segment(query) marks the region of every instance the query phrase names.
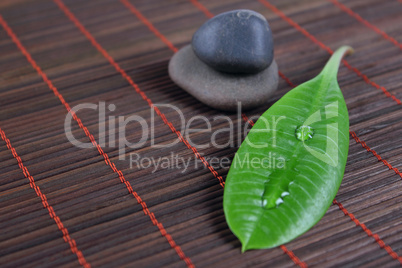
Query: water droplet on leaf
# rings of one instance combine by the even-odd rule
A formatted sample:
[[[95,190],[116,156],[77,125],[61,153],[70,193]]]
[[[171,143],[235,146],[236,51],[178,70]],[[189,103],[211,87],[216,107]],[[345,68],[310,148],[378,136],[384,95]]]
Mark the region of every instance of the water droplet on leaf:
[[[278,198],[275,203],[276,205],[277,206],[278,206],[283,203],[283,199],[282,198]]]
[[[314,133],[314,129],[309,126],[308,126],[303,125],[296,128],[295,135],[297,139],[301,141],[305,141],[310,139],[313,137]]]

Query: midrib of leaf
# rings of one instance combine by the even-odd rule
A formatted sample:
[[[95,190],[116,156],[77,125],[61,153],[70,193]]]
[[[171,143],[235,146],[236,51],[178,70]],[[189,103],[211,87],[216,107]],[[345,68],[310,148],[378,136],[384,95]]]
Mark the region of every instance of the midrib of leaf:
[[[256,233],[257,228],[259,230],[260,228],[261,220],[265,212],[266,213],[267,213],[265,208],[262,207],[258,209],[260,212],[258,216],[258,220],[254,222],[253,226],[253,230],[251,234],[249,235],[247,240],[243,243],[242,244],[242,252],[243,252],[248,249],[247,246],[250,241]],[[298,155],[300,152],[300,148],[303,143],[299,142],[294,148],[291,155]],[[290,162],[290,169],[294,168],[296,165],[296,159],[295,157],[291,157]],[[313,108],[311,108],[310,110],[309,108],[309,114],[305,117],[307,118],[312,114]],[[282,178],[287,178],[286,174],[290,172],[286,171],[284,176],[279,176]],[[319,94],[319,90],[317,90],[314,97]],[[270,176],[274,176],[275,172],[270,175]],[[303,84],[298,86],[302,87],[305,83]],[[308,83],[312,82],[311,80],[307,82],[306,83]],[[272,210],[276,209],[277,208],[272,208]],[[313,79],[315,80],[317,77]],[[322,85],[323,81],[321,81]],[[314,106],[309,106],[312,107]],[[279,172],[281,171],[276,171]]]

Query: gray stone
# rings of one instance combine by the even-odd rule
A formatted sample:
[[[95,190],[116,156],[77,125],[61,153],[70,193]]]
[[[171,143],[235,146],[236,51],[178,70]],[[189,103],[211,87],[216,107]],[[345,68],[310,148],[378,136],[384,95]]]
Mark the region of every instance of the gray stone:
[[[217,71],[213,69],[200,60],[194,53],[191,45],[187,45],[176,53],[171,59],[169,63],[169,74],[172,80],[183,89],[203,103],[217,109],[227,111],[236,111],[237,107],[237,102],[241,102],[243,110],[251,109],[266,104],[269,98],[277,88],[278,82],[278,69],[275,61],[266,69],[256,74],[230,74]]]
[[[195,54],[204,62],[211,67],[219,71],[231,73],[257,73],[263,70],[269,66],[273,59],[273,40],[271,31],[267,20],[259,13],[249,10],[235,10],[220,14],[210,19],[199,28],[193,36],[192,44]]]

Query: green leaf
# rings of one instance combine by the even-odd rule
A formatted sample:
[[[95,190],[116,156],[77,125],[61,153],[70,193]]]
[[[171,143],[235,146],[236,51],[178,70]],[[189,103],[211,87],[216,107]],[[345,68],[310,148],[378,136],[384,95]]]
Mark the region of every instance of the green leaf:
[[[242,242],[242,251],[250,249],[272,248],[288,242],[304,233],[320,220],[327,210],[334,198],[342,181],[347,158],[349,143],[349,121],[347,107],[337,81],[337,74],[340,62],[345,53],[353,51],[350,47],[345,46],[338,49],[332,56],[320,74],[313,79],[293,89],[267,110],[255,124],[236,154],[226,180],[223,204],[226,220],[231,230]]]

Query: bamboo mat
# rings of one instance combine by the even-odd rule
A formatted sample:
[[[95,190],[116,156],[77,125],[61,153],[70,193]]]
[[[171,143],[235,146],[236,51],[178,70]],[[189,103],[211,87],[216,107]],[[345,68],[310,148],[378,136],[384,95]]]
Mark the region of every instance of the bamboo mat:
[[[0,5],[0,135],[0,267],[295,267],[398,267],[402,262],[402,153],[402,76],[402,3],[395,0],[312,1],[204,0],[132,0],[128,1],[108,0],[87,1],[71,0],[2,0]],[[99,130],[99,126],[110,123],[109,117],[139,115],[150,125],[152,112],[149,103],[174,105],[182,110],[187,120],[198,114],[210,119],[212,131],[229,127],[227,121],[213,119],[219,115],[228,116],[244,128],[248,117],[254,120],[294,86],[314,77],[329,58],[329,51],[345,44],[351,45],[356,53],[347,58],[349,66],[341,66],[338,78],[349,109],[351,127],[350,150],[343,182],[333,204],[319,223],[306,233],[282,247],[240,253],[240,243],[227,227],[222,210],[223,181],[229,168],[209,166],[213,159],[233,158],[237,146],[193,148],[181,136],[179,115],[168,107],[161,107],[155,118],[155,144],[176,143],[168,148],[154,148],[149,141],[137,149],[126,148],[126,160],[119,160],[119,148],[107,144],[101,148],[96,142],[105,137],[118,136],[118,131]],[[214,110],[200,103],[175,85],[168,77],[166,64],[176,49],[188,44],[197,28],[212,15],[238,8],[248,8],[262,13],[270,22],[275,42],[275,58],[283,75],[276,93],[265,106],[245,113],[244,118]],[[82,103],[115,105],[115,111],[106,110],[106,123],[101,123],[97,110],[79,110],[72,125],[73,136],[82,142],[96,144],[86,149],[77,148],[68,141],[64,131],[64,124],[68,109]],[[190,161],[189,168],[144,168],[130,167],[129,155],[134,153],[143,158],[169,157],[173,155]],[[132,123],[126,126],[127,141],[134,142],[141,140],[140,124]],[[210,133],[194,133],[189,136],[196,145],[211,142]],[[227,135],[216,135],[218,144],[226,144]],[[192,127],[206,128],[202,121],[194,121]]]

